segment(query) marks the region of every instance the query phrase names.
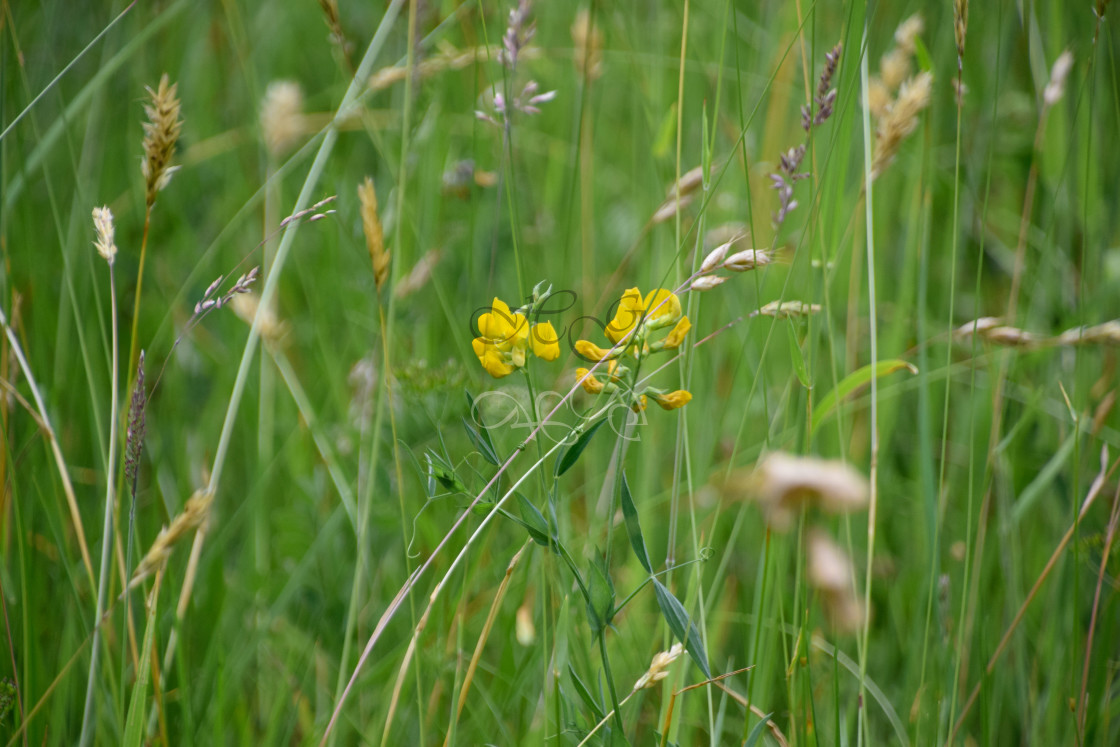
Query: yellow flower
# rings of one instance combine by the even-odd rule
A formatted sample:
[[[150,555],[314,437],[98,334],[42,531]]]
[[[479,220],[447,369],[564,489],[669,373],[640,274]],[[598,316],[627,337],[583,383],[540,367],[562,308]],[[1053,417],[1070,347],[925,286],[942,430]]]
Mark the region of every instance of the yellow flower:
[[[514,371],[515,367],[505,360],[508,356],[500,351],[497,346],[486,341],[482,338],[475,338],[472,342],[472,346],[484,369],[492,376],[496,378],[501,378],[508,375]]]
[[[601,348],[586,340],[578,340],[575,344],[575,352],[585,359],[596,362],[608,358],[615,358],[621,351],[621,349],[611,352],[607,349]]]
[[[585,391],[591,394],[598,394],[602,392],[605,385],[593,376],[588,376],[589,369],[585,368],[577,368],[576,373],[576,381],[580,382]]]
[[[638,288],[634,287],[624,292],[613,320],[605,329],[606,336],[615,343],[628,338],[632,334],[640,321],[650,329],[659,329],[675,323],[680,319],[682,314],[680,302],[676,295],[665,289],[658,289],[651,291],[643,298]]]
[[[664,410],[673,410],[682,407],[692,399],[691,393],[685,390],[678,390],[665,394],[657,394],[651,393],[656,403]]]
[[[625,291],[621,299],[614,318],[611,323],[606,326],[605,335],[615,344],[630,335],[641,318],[645,309],[640,291],[635,287]]]
[[[550,321],[533,325],[531,336],[531,344],[534,355],[547,361],[556,360],[560,354],[558,336]]]
[[[515,369],[525,366],[527,350],[531,348],[533,353],[544,360],[556,360],[560,352],[557,333],[549,322],[533,325],[531,333],[529,324],[524,315],[511,311],[507,304],[495,297],[490,312],[481,315],[478,321],[479,336],[472,341],[472,346],[484,369],[496,378],[507,376]]]
[[[648,316],[647,323],[651,329],[659,329],[674,323],[681,318],[682,312],[680,302],[676,295],[666,289],[657,289],[647,294],[644,304],[644,310]]]
[[[683,341],[685,336],[692,326],[687,316],[682,316],[670,333],[665,339],[663,343],[663,349],[676,349]]]

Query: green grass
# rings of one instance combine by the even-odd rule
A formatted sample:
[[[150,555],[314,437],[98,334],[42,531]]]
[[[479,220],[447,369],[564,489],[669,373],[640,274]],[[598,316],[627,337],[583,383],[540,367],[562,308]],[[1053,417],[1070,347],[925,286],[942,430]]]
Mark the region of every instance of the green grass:
[[[969,12],[960,109],[952,4],[724,3],[584,4],[540,1],[530,11],[537,31],[512,71],[496,58],[512,8],[491,3],[341,3],[339,45],[317,3],[142,3],[89,10],[52,2],[5,4],[0,51],[0,303],[6,323],[0,349],[0,537],[3,627],[0,673],[13,687],[0,738],[10,744],[567,744],[978,744],[1102,745],[1120,742],[1117,556],[1117,336],[1055,345],[1062,332],[1120,319],[1119,92],[1115,23],[1080,3],[975,3]],[[679,299],[692,325],[684,346],[647,384],[693,394],[686,407],[666,413],[652,403],[630,427],[625,395],[574,393],[577,338],[608,346],[603,330],[625,289],[682,288],[728,222],[780,261]],[[845,460],[872,482],[872,505],[841,517],[808,509],[771,528],[748,477],[761,456],[775,451]],[[932,97],[890,166],[867,187],[876,123],[863,104],[898,24],[915,12],[926,20],[910,70],[933,73]],[[472,326],[497,296],[517,308],[542,280],[555,294],[537,311],[560,332],[560,357],[495,380],[472,352]],[[177,85],[184,123],[174,162],[181,166],[152,208],[138,314],[134,310],[145,218],[143,105],[165,71]],[[799,115],[835,43],[842,42],[834,114],[811,132],[792,211],[775,232],[777,157],[805,141]],[[191,323],[194,306],[219,274],[225,288],[254,265],[284,330],[264,342],[226,306]],[[833,538],[853,560],[847,593],[869,606],[867,621],[844,631],[828,613],[833,598],[813,586],[808,550],[814,531]],[[133,321],[150,393],[135,505],[123,475]],[[160,571],[119,603],[122,584],[193,495],[213,490],[207,523],[180,535]],[[261,103],[273,80],[297,81],[304,109],[291,147],[270,153],[261,139]],[[377,293],[356,191],[367,174],[375,182],[392,269]],[[474,116],[532,80],[557,97],[496,126]],[[694,200],[662,223],[651,222],[670,185],[701,163],[711,167]],[[572,24],[583,11],[603,37],[599,75],[584,75]],[[92,208],[112,208],[119,251],[111,273],[93,246]],[[953,329],[989,316],[1042,342],[1017,348],[1002,334],[952,337]],[[653,687],[629,694],[653,658],[683,636],[689,649]],[[1062,99],[1044,107],[1043,90],[1063,49],[1075,58]],[[783,320],[754,313],[775,300],[818,303],[819,313]],[[393,294],[431,251],[439,257],[417,290]],[[324,220],[279,222],[331,195]],[[629,362],[644,377],[670,357]],[[369,76],[388,67],[400,74],[370,90]],[[579,455],[568,443],[602,421]],[[106,511],[114,526],[102,577]],[[109,612],[94,636],[100,589]]]

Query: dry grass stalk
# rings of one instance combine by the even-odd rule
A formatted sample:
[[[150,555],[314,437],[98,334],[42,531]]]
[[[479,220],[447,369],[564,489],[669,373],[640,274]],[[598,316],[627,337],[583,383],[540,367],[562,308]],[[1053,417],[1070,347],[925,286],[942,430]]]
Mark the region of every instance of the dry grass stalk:
[[[170,164],[181,132],[180,103],[177,97],[177,84],[171,84],[166,72],[161,78],[157,89],[147,88],[151,103],[144,105],[148,121],[143,124],[145,136],[143,142],[144,157],[141,167],[146,189],[146,203],[149,210],[154,203],[158,192],[165,188],[178,167]]]
[[[588,80],[598,79],[602,73],[602,55],[603,39],[602,34],[598,26],[593,24],[589,12],[585,9],[580,9],[577,14],[570,30],[574,48],[574,61],[578,72]]]
[[[362,184],[358,188],[363,230],[371,260],[375,279],[376,287],[379,293],[388,279],[391,255],[385,248],[383,228],[378,213],[378,203],[372,179],[367,176]]]
[[[414,73],[421,80],[446,71],[460,70],[492,58],[499,54],[500,47],[495,46],[481,46],[462,51],[449,47],[443,49],[436,55],[423,60],[413,66]],[[409,74],[407,66],[390,66],[374,72],[371,76],[368,84],[371,90],[376,91],[384,90],[407,79]],[[539,50],[534,48],[520,50],[519,55],[521,59],[533,59],[540,56]]]
[[[118,250],[114,238],[115,233],[113,215],[107,206],[92,209],[92,213],[97,239],[94,243],[99,254],[108,264],[112,265]]]
[[[128,586],[129,590],[136,588],[153,572],[164,564],[169,557],[174,547],[185,535],[204,524],[209,518],[214,496],[214,492],[201,488],[195,492],[187,502],[182,512],[174,518],[171,524],[162,529],[149,550],[136,569]]]
[[[932,85],[932,75],[928,72],[923,72],[903,83],[896,99],[879,123],[876,134],[871,175],[873,180],[881,175],[894,158],[902,141],[915,130],[918,124],[918,115],[929,105]]]
[[[303,112],[303,93],[297,82],[283,80],[271,82],[268,86],[260,109],[260,123],[263,140],[270,155],[277,157],[288,151],[305,132]]]

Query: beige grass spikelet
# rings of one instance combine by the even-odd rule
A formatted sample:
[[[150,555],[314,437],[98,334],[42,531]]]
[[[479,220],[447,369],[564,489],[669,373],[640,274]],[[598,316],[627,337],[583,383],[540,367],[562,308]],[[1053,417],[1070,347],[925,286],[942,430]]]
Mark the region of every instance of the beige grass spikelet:
[[[133,589],[139,585],[169,558],[174,547],[183,537],[206,522],[209,518],[215,492],[205,489],[198,489],[188,500],[182,512],[174,518],[171,524],[162,529],[151,547],[134,572],[128,588]]]
[[[298,83],[286,80],[279,80],[269,83],[260,109],[260,124],[263,141],[269,153],[274,157],[282,155],[296,143],[304,132],[303,105],[303,93]]]
[[[372,179],[367,176],[362,184],[358,188],[363,230],[371,260],[374,274],[376,287],[379,293],[388,279],[391,255],[385,248],[383,228],[378,213],[378,203]]]
[[[143,144],[144,156],[141,166],[142,174],[145,180],[146,202],[149,209],[154,203],[158,192],[165,188],[178,167],[170,165],[181,132],[180,103],[177,97],[177,84],[171,84],[168,75],[164,72],[156,89],[146,88],[151,102],[145,105],[145,112],[149,120],[143,124],[144,134]]]
[[[879,177],[893,160],[903,140],[917,128],[919,114],[929,105],[932,86],[932,73],[923,72],[902,84],[898,97],[880,121],[876,134],[871,175],[873,180]]]

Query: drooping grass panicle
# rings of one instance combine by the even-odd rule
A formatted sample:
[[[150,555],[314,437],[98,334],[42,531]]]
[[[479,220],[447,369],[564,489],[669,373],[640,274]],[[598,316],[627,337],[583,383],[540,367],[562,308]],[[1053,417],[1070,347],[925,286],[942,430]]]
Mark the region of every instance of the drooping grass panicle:
[[[94,244],[100,256],[109,264],[113,264],[118,250],[116,245],[114,236],[115,232],[113,214],[107,206],[94,208],[92,212],[97,239]]]
[[[145,388],[145,378],[144,367],[145,355],[142,349],[139,354],[135,383],[131,397],[126,434],[125,463],[125,476],[126,482],[134,491],[143,446],[143,442],[146,430],[146,408],[147,400]]]
[[[220,276],[209,285],[202,298],[194,307],[194,314],[198,316],[210,311],[218,309],[228,304],[236,295],[250,292],[252,284],[256,281],[259,275],[259,266],[255,266],[246,273],[242,274],[229,290],[222,294],[215,295],[225,276]]]
[[[879,177],[891,163],[896,155],[903,140],[917,128],[920,113],[930,104],[933,76],[929,71],[920,73],[902,84],[897,98],[891,105],[880,121],[877,129],[873,153],[871,176],[873,180]]]
[[[158,192],[165,188],[178,167],[171,164],[181,131],[180,104],[177,94],[177,83],[172,85],[166,72],[161,78],[157,89],[146,87],[151,101],[144,107],[148,120],[143,125],[144,133],[143,145],[144,155],[141,168],[145,183],[146,204],[149,209],[155,202]]]
[[[379,294],[389,277],[391,254],[386,248],[384,242],[384,232],[378,212],[378,204],[375,189],[372,179],[367,176],[362,184],[358,188],[358,192],[363,231],[371,261],[377,290]]]

